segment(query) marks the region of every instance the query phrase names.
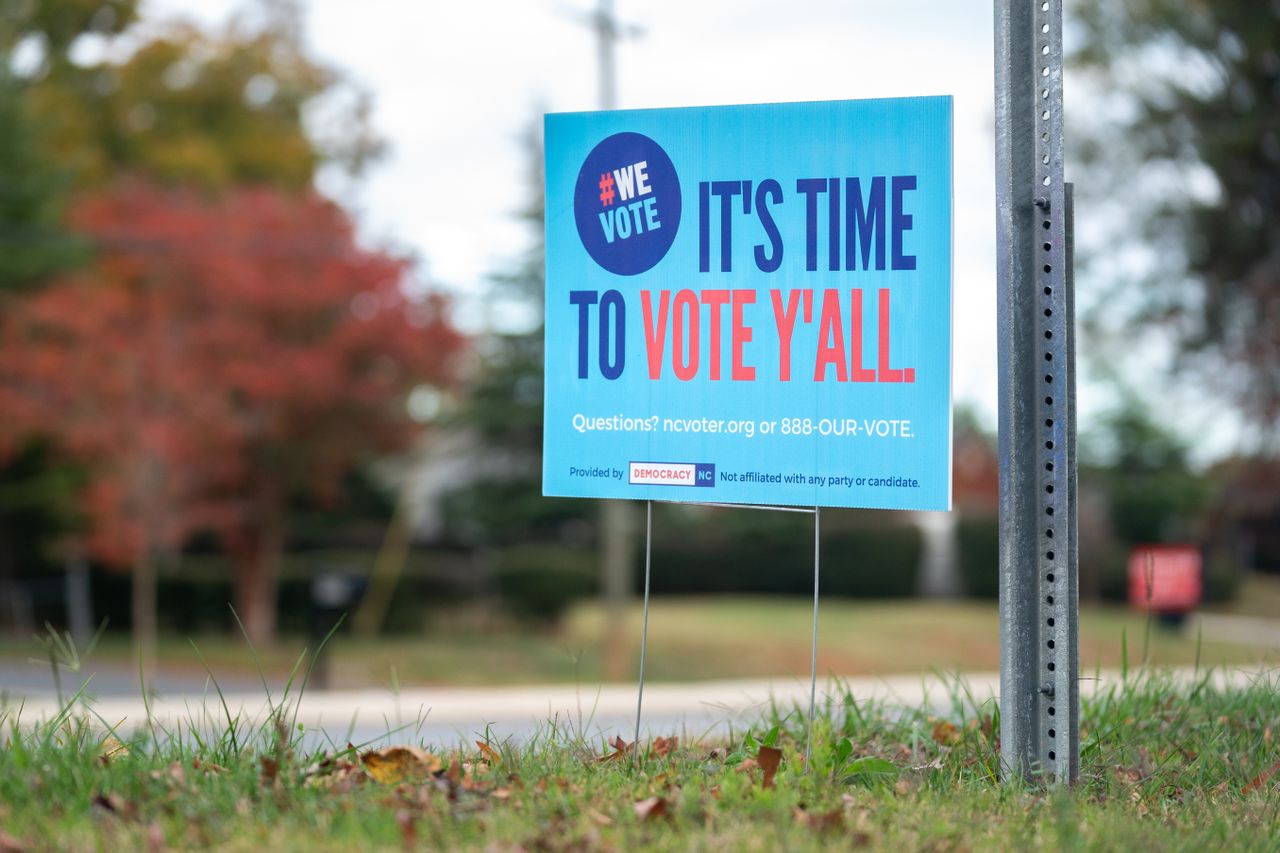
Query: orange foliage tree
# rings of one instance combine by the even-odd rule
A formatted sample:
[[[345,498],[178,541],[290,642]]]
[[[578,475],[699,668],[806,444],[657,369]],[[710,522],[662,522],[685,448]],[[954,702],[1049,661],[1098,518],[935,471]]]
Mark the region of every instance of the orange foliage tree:
[[[154,637],[155,564],[200,530],[218,533],[234,561],[235,605],[252,639],[267,642],[274,636],[277,569],[286,531],[286,500],[302,492],[322,499],[336,494],[341,476],[370,455],[402,449],[417,433],[403,400],[419,384],[447,384],[463,340],[449,322],[443,297],[407,295],[405,260],[357,246],[352,225],[340,208],[319,196],[261,188],[210,194],[131,183],[86,197],[72,210],[72,227],[97,247],[89,266],[14,305],[0,323],[0,405],[8,414],[0,428],[0,447],[25,433],[41,433],[90,473],[82,507],[89,523],[88,548],[99,560],[134,569],[134,619],[141,638]]]

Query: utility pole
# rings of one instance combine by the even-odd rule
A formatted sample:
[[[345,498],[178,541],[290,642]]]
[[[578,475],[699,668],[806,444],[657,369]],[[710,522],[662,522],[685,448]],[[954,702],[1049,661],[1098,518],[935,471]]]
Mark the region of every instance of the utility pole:
[[[625,675],[628,658],[623,640],[626,633],[620,630],[633,590],[636,533],[635,514],[630,502],[622,500],[603,500],[601,504],[600,527],[600,557],[602,594],[605,607],[604,634],[604,674],[613,680]],[[599,88],[599,108],[603,110],[617,109],[615,63],[615,45],[621,37],[638,34],[638,30],[623,27],[614,15],[613,0],[598,0],[597,9],[587,20],[597,37]]]

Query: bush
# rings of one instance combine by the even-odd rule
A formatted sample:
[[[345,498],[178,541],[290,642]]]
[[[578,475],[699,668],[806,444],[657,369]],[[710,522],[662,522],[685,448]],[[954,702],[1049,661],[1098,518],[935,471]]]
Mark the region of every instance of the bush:
[[[595,586],[595,555],[589,551],[554,545],[529,545],[504,549],[497,553],[494,568],[495,581],[505,607],[516,617],[529,622],[543,624],[554,624],[574,602],[591,594]]]
[[[810,595],[812,591],[812,519],[802,515],[742,512],[735,516],[702,517],[666,511],[661,518],[655,518],[655,539],[652,560],[652,589],[655,594],[747,593],[785,595]],[[915,526],[895,524],[879,526],[827,524],[825,514],[821,550],[821,590],[826,595],[871,598],[911,596],[915,592],[922,548],[920,532]]]
[[[999,593],[999,535],[998,520],[993,517],[961,518],[956,529],[958,557],[965,591],[967,595],[979,598],[997,598]]]

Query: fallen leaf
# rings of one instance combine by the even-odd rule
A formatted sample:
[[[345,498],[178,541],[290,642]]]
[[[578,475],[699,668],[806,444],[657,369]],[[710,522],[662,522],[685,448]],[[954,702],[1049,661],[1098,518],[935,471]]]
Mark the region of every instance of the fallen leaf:
[[[401,809],[396,812],[395,819],[401,831],[402,843],[405,849],[413,849],[416,841],[416,827],[413,815],[406,809]]]
[[[1280,761],[1277,761],[1249,782],[1243,789],[1243,793],[1249,793],[1261,789],[1278,773],[1280,773]]]
[[[304,786],[309,788],[328,789],[340,793],[347,793],[356,785],[364,782],[367,777],[363,770],[350,761],[344,759],[326,758],[308,767],[304,774]]]
[[[166,768],[152,771],[149,776],[154,780],[159,781],[167,778],[178,785],[184,785],[186,781],[185,771],[183,767],[180,763],[175,761],[170,763]]]
[[[419,781],[439,773],[444,763],[437,757],[418,748],[409,746],[397,746],[378,750],[371,750],[360,755],[361,762],[369,776],[377,782],[385,784],[397,784],[404,781]]]
[[[91,802],[96,806],[123,819],[131,819],[137,815],[137,809],[135,805],[116,793],[97,794]]]
[[[488,744],[482,741],[477,740],[475,743],[482,753],[495,765],[501,763],[502,759],[498,751]]]
[[[0,853],[24,853],[27,849],[26,845],[19,839],[0,829]]]
[[[758,751],[756,760],[762,771],[762,788],[767,789],[774,787],[774,778],[779,767],[782,755],[780,750],[773,747],[761,746]]]
[[[842,809],[837,808],[827,812],[815,813],[809,812],[801,807],[796,807],[793,812],[796,822],[801,825],[822,833],[837,831],[843,828],[844,818]]]
[[[109,734],[100,744],[98,748],[98,753],[99,759],[104,766],[110,763],[113,759],[130,754],[127,748],[114,734]]]
[[[636,802],[634,807],[636,815],[643,821],[654,820],[667,815],[668,804],[666,800],[660,797],[655,796]]]
[[[608,827],[613,825],[613,819],[594,809],[589,808],[587,811],[588,818],[601,827]]]
[[[651,748],[652,754],[657,757],[665,757],[672,753],[678,746],[678,737],[674,736],[670,738],[657,737],[654,741]]]
[[[614,761],[622,758],[635,746],[626,742],[619,736],[615,736],[615,739],[609,744],[614,751],[606,755],[596,759],[596,763],[604,763]]]
[[[910,783],[905,779],[900,779],[894,786],[895,794],[899,796],[905,796],[910,793],[912,788]]]
[[[158,822],[153,822],[148,826],[147,837],[147,845],[149,853],[160,853],[167,849],[163,829]]]
[[[735,771],[741,773],[748,773],[760,766],[755,758],[747,758],[736,766]]]
[[[228,772],[227,768],[212,762],[203,762],[198,758],[194,758],[192,764],[193,769],[195,770],[218,775]]]
[[[945,720],[941,720],[933,727],[932,736],[934,741],[939,744],[949,746],[956,744],[960,739],[961,735],[957,727],[949,721]]]
[[[1121,765],[1114,765],[1114,771],[1116,776],[1119,781],[1131,784],[1139,783],[1145,777],[1139,768],[1133,767],[1125,767]]]

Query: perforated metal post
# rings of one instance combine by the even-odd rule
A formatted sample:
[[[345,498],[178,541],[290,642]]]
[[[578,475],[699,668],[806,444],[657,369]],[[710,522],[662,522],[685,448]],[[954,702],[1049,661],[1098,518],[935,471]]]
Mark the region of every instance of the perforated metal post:
[[[995,30],[1000,502],[1001,745],[1005,774],[1061,782],[1073,782],[1079,774],[1078,627],[1078,584],[1077,579],[1074,332],[1071,266],[1071,194],[1063,179],[1062,0],[995,0]]]

